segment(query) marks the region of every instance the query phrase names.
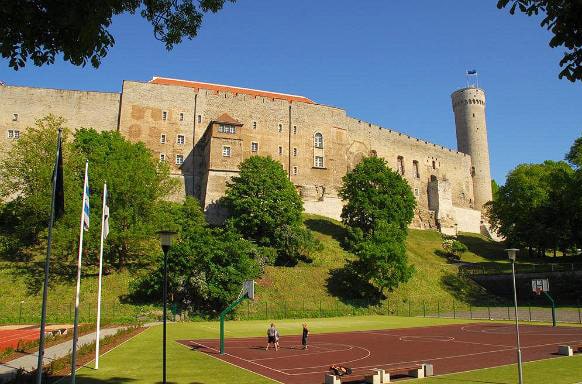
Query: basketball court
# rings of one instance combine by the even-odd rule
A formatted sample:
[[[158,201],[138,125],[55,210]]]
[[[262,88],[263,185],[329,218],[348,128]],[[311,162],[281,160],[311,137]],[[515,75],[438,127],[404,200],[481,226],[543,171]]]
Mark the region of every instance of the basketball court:
[[[339,364],[353,369],[353,375],[345,377],[341,382],[359,382],[375,368],[386,369],[418,363],[433,363],[435,375],[499,366],[516,362],[515,337],[515,326],[511,324],[489,323],[471,323],[473,324],[439,326],[399,329],[320,334],[312,333],[309,340],[309,350],[302,350],[300,336],[281,336],[279,351],[265,350],[267,337],[225,339],[225,355],[219,354],[219,339],[189,340],[177,340],[182,344],[190,348],[193,353],[203,353],[239,367],[262,375],[282,383],[295,384],[309,384],[322,383],[330,365]],[[558,345],[582,342],[582,328],[523,325],[520,327],[521,347],[524,361],[540,360],[557,357]]]

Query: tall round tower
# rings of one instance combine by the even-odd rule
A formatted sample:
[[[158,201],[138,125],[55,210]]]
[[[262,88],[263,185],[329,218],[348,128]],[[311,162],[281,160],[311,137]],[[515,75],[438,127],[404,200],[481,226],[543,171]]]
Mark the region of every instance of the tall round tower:
[[[492,199],[490,168],[485,112],[486,99],[484,90],[476,87],[472,86],[455,91],[451,96],[455,120],[458,151],[470,155],[472,160],[472,169],[468,170],[471,174],[473,179],[474,203],[474,209],[481,210],[484,204]]]

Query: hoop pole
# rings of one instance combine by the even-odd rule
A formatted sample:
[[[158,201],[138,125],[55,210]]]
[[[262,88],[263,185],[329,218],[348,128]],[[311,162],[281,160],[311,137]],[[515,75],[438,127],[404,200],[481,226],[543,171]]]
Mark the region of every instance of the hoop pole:
[[[228,306],[225,310],[220,313],[220,353],[222,356],[225,352],[224,351],[224,322],[225,316],[229,313],[239,304],[246,298],[246,295],[243,295],[240,297],[234,302]]]
[[[543,291],[546,296],[550,301],[552,306],[552,321],[553,327],[556,327],[556,317],[555,306],[555,302],[553,298],[545,291]]]

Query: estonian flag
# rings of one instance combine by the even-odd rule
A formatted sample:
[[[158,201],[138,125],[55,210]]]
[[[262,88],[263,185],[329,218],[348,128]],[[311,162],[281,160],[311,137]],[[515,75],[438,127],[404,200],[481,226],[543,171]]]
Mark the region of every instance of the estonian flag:
[[[57,151],[57,158],[55,166],[56,177],[53,179],[55,183],[54,210],[55,220],[63,216],[64,212],[64,185],[63,168],[62,145],[61,133],[59,132],[58,136]]]
[[[107,186],[105,183],[104,190],[104,195],[103,200],[104,198],[103,217],[103,238],[104,240],[107,236],[109,232],[109,212],[108,195]]]
[[[476,75],[477,73],[478,72],[474,69],[472,70],[467,70],[467,75]]]
[[[90,208],[89,201],[90,193],[89,189],[88,172],[86,172],[85,175],[85,184],[84,182],[85,188],[84,194],[83,215],[83,227],[85,231],[88,231],[90,222],[90,216],[89,218]]]

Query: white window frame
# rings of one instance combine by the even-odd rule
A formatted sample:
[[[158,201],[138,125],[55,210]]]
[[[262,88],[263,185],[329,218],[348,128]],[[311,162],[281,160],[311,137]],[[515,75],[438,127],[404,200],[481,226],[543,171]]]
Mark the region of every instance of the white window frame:
[[[317,168],[324,168],[324,157],[322,156],[315,156],[314,159],[314,167]],[[319,164],[320,163],[322,164]]]
[[[231,157],[232,155],[232,151],[231,146],[222,146],[222,156],[225,157]]]
[[[316,132],[314,135],[314,147],[317,148],[323,149],[324,147],[324,143],[323,134],[319,132]]]
[[[183,135],[177,135],[177,144],[180,145],[184,145],[185,143],[185,136]]]
[[[20,135],[20,131],[18,130],[14,130],[14,139],[17,140],[19,139]]]
[[[182,165],[184,162],[184,158],[183,154],[176,154],[176,156],[175,161],[176,165]]]
[[[160,137],[160,143],[162,144],[166,144],[167,140],[166,134],[164,133],[162,133]]]
[[[203,116],[199,114],[197,117],[197,122],[200,123],[201,123],[202,117]]]
[[[253,121],[253,129],[256,129],[257,127],[257,122],[255,121]]]
[[[236,128],[234,125],[226,124],[220,124],[218,130],[218,132],[223,133],[232,134],[236,134]]]
[[[162,119],[163,121],[167,121],[168,119],[168,112],[166,111],[162,111]]]
[[[259,143],[257,142],[251,142],[251,152],[256,153],[258,152],[259,148]]]
[[[165,153],[160,153],[160,161],[165,161],[166,159]]]
[[[7,138],[10,139],[14,139],[14,130],[8,130],[7,133]]]
[[[19,114],[17,113],[13,113],[13,117],[12,121],[18,121],[19,117]]]

